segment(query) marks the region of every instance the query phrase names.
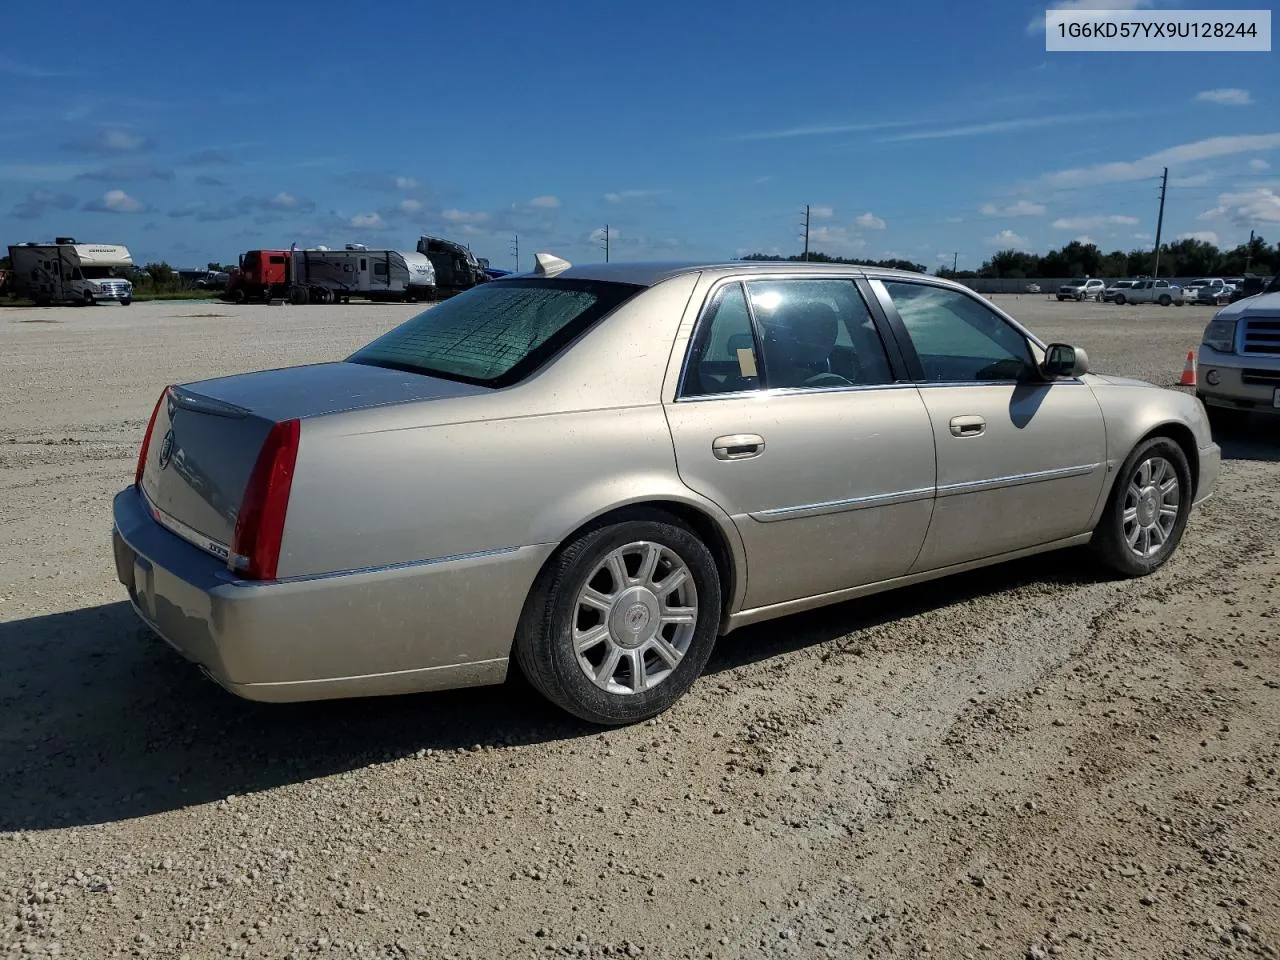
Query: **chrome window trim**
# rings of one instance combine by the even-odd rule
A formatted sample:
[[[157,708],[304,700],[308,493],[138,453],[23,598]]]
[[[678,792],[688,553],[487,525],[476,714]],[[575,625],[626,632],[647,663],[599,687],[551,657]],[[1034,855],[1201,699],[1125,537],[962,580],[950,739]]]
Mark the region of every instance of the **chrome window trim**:
[[[901,381],[887,384],[835,386],[809,388],[781,387],[758,390],[738,391],[676,398],[675,403],[689,403],[746,398],[759,400],[774,399],[791,396],[809,396],[818,394],[847,393],[886,390],[916,390],[920,385],[915,382]]]

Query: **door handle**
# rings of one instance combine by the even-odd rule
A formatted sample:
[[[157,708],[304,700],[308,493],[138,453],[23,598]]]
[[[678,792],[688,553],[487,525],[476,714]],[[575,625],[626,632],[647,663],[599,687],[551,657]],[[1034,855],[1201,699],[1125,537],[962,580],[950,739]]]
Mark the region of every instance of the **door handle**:
[[[765,448],[765,442],[763,438],[757,435],[749,434],[738,434],[719,437],[713,441],[713,453],[716,458],[722,460],[739,460],[752,458],[761,455]]]
[[[970,415],[953,417],[950,422],[950,431],[953,436],[961,438],[981,436],[985,432],[986,422],[981,416]]]

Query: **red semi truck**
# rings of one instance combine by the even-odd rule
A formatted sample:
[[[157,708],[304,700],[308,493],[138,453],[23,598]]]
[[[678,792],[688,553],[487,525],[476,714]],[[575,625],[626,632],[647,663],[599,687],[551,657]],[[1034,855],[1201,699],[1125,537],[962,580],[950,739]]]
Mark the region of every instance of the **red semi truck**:
[[[290,273],[289,268],[290,250],[252,250],[240,255],[238,268],[231,272],[224,295],[235,302],[266,301],[273,297],[284,296],[290,288]]]

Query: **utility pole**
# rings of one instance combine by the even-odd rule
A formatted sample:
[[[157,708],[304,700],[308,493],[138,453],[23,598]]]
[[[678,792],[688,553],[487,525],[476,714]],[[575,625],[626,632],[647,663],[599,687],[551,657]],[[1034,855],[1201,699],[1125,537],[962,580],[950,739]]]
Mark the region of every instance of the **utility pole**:
[[[809,259],[809,246],[810,224],[810,207],[807,203],[805,207],[804,232],[804,246],[803,259],[806,263]]]
[[[610,256],[610,229],[608,224],[605,224],[604,229],[603,241],[602,246],[605,253],[605,263],[609,262]]]
[[[1160,252],[1162,228],[1168,178],[1168,168],[1164,167],[1163,171],[1155,246],[1155,263],[1153,273],[1153,278],[1158,277],[1159,273]]]
[[[953,279],[958,270],[958,251],[953,254]]]
[[[518,234],[513,234],[513,238],[511,248],[514,255],[515,267],[515,272],[519,273],[519,241]]]
[[[1252,252],[1252,246],[1254,242],[1255,231],[1251,229],[1249,241],[1246,251],[1246,261],[1244,271],[1247,275],[1251,266]]]

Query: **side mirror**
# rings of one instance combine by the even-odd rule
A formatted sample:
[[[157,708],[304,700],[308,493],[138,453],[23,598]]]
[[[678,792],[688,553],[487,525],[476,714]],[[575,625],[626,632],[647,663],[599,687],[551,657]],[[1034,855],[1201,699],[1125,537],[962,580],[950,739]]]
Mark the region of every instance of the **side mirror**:
[[[1077,377],[1089,373],[1089,363],[1087,355],[1083,349],[1060,343],[1053,343],[1046,348],[1045,359],[1041,367],[1042,374],[1048,379]]]

